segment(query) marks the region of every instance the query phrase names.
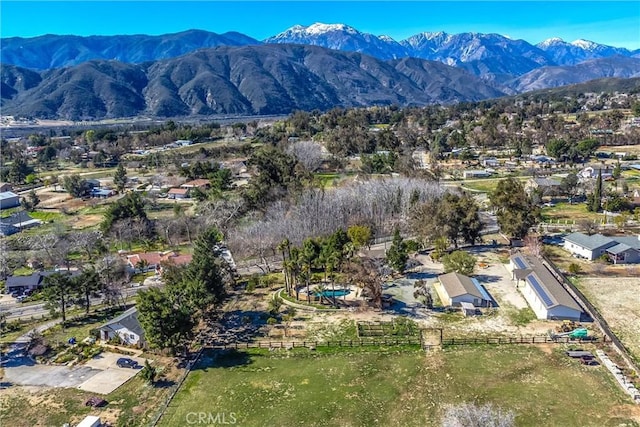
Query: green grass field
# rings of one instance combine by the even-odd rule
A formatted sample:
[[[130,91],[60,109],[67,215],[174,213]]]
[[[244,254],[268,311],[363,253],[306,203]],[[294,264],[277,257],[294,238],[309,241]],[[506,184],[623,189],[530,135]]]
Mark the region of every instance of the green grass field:
[[[389,349],[376,351],[337,351],[323,353],[320,347],[315,353],[302,349],[296,352],[256,350],[207,355],[189,376],[159,424],[166,427],[186,425],[188,414],[194,412],[225,414],[228,420],[232,413],[238,426],[370,426],[374,425],[407,426],[439,426],[445,405],[464,402],[489,403],[515,412],[517,426],[595,426],[640,425],[630,417],[636,407],[617,387],[604,368],[583,366],[563,355],[560,347],[546,352],[536,347],[526,346],[508,346],[496,347],[480,346],[444,350],[426,354],[418,350],[400,352]]]
[[[585,203],[572,204],[566,203],[558,203],[552,207],[546,207],[542,209],[542,214],[544,219],[553,221],[562,220],[576,221],[577,222],[586,220],[591,221],[598,220],[602,220],[603,216],[604,215],[588,211]]]
[[[465,180],[461,182],[461,188],[465,189],[469,189],[473,191],[483,192],[488,193],[493,192],[497,186],[500,180],[505,178],[485,178],[483,179],[479,179]],[[527,177],[515,177],[515,178],[523,181],[529,178]]]

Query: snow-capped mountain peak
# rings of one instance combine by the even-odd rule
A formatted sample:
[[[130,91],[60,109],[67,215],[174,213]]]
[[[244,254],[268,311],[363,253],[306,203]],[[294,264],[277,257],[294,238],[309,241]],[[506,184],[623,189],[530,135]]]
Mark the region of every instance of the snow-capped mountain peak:
[[[380,41],[388,42],[392,43],[396,41],[391,37],[387,35],[380,35],[379,37],[378,35],[378,39],[382,40]]]
[[[551,46],[565,44],[564,40],[561,38],[557,37],[553,37],[545,40],[539,43],[537,46],[541,48],[545,48]]]
[[[571,41],[571,45],[581,48],[585,50],[592,50],[598,47],[598,44],[591,41],[586,40],[582,39],[579,39],[572,42]]]
[[[315,23],[303,29],[306,35],[318,35],[330,32],[345,32],[351,34],[356,34],[360,32],[354,28],[344,24],[333,24]]]

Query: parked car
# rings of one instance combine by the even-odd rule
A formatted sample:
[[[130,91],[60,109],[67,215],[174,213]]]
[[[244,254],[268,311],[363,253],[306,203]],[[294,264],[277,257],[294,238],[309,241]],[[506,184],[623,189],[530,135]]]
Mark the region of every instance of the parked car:
[[[90,406],[94,408],[103,407],[107,405],[108,403],[107,401],[99,397],[95,396],[92,397],[91,397],[85,402],[85,406]]]
[[[129,368],[134,369],[138,367],[138,363],[134,360],[129,358],[119,358],[116,363],[118,367],[125,368]]]

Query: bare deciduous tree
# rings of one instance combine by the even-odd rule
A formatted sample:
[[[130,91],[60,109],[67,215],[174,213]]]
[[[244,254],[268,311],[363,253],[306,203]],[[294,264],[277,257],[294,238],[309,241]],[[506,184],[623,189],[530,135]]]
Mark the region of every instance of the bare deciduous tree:
[[[313,141],[307,140],[293,143],[287,147],[286,152],[291,155],[309,171],[313,172],[320,168],[324,157],[321,145]]]
[[[229,244],[234,252],[241,256],[256,256],[275,255],[275,248],[279,242],[286,238],[294,245],[300,245],[307,237],[327,236],[341,228],[345,230],[352,225],[366,224],[380,235],[389,234],[396,225],[404,225],[411,209],[415,203],[423,203],[435,199],[447,190],[437,184],[429,181],[417,179],[393,178],[390,179],[371,180],[329,190],[315,189],[307,191],[298,198],[294,205],[280,200],[269,207],[263,217],[250,221],[250,225],[239,227],[229,234]]]
[[[382,279],[383,275],[381,262],[375,260],[371,258],[360,258],[350,264],[344,269],[351,282],[362,288],[363,293],[369,300],[374,307],[378,309],[382,307]]]
[[[524,239],[524,243],[532,255],[539,257],[542,255],[543,243],[538,235],[527,235]]]

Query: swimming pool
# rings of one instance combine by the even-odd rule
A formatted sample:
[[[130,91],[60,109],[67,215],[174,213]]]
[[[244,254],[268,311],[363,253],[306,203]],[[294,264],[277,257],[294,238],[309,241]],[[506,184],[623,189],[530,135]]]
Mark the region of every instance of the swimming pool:
[[[341,297],[347,295],[352,291],[348,289],[343,289],[329,290],[325,289],[324,291],[320,292],[314,292],[314,295],[318,296],[322,296],[328,298],[337,297]]]

